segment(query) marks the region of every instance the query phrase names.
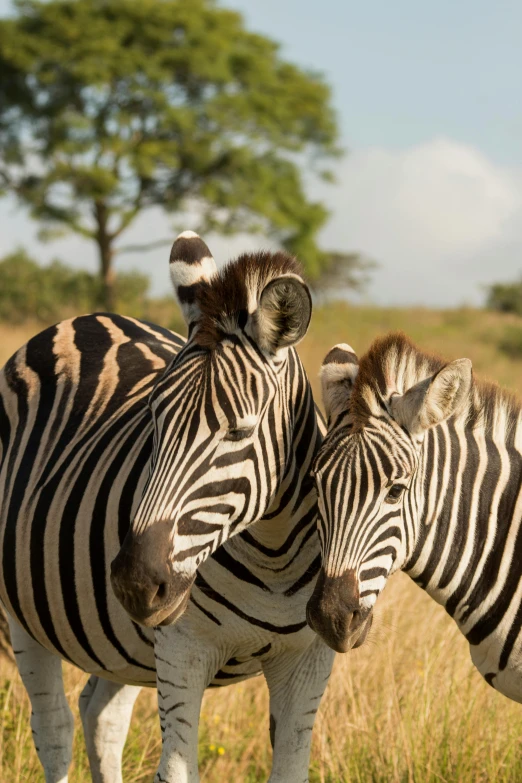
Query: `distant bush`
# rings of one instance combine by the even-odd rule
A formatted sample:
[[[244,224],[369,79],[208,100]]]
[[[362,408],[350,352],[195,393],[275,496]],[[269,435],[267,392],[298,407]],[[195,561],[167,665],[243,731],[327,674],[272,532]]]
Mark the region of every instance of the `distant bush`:
[[[25,250],[20,249],[0,259],[0,321],[13,324],[19,324],[29,320],[35,320],[47,324],[74,315],[99,310],[102,299],[102,291],[99,276],[82,270],[76,270],[57,260],[46,266],[41,266],[29,257]],[[116,291],[117,311],[142,317],[146,308],[149,280],[147,276],[137,272],[125,272],[119,274],[116,281]]]
[[[490,309],[502,312],[522,315],[522,277],[519,281],[511,283],[496,283],[486,288],[487,292],[486,307]]]
[[[142,317],[146,320],[169,329],[182,335],[186,335],[186,325],[182,315],[172,295],[159,298],[149,299],[147,300],[145,309]],[[132,313],[124,313],[126,314],[135,315]]]
[[[501,351],[512,359],[522,359],[522,328],[512,325],[506,328],[498,344],[498,346]]]

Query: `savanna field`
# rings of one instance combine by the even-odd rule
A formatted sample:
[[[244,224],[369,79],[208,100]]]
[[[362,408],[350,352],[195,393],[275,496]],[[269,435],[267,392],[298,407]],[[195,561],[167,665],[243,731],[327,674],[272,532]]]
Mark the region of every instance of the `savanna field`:
[[[443,611],[403,574],[394,576],[380,601],[369,640],[363,648],[338,658],[315,725],[310,781],[317,783],[515,783],[522,781],[522,708],[490,689],[471,665],[466,642]],[[470,357],[476,373],[518,392],[522,387],[522,318],[469,309],[445,311],[385,309],[336,305],[314,311],[311,331],[299,349],[319,400],[317,376],[322,358],[335,342],[348,342],[361,355],[375,336],[396,329],[403,329],[419,346],[449,358]],[[268,735],[268,698],[262,679],[207,693],[205,697],[200,728],[200,770],[203,783],[260,782],[268,779],[271,752]],[[0,667],[0,782],[44,781],[31,738],[29,703],[14,665],[3,657]],[[128,783],[151,781],[160,755],[160,736],[154,691],[143,691],[138,700],[124,756],[124,780]],[[71,783],[91,780],[76,705],[87,676],[66,666],[66,687],[78,724]],[[0,365],[38,329],[0,326]]]

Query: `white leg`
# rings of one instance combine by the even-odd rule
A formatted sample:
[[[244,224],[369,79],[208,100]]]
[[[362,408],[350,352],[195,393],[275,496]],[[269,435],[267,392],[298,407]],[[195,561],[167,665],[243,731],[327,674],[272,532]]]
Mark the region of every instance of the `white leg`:
[[[263,667],[270,694],[270,734],[273,747],[273,764],[269,783],[309,783],[309,762],[312,732],[315,716],[328,681],[335,654],[318,637],[304,653],[280,655],[263,663]]]
[[[9,618],[11,637],[18,669],[30,699],[32,708],[31,724],[34,743],[41,763],[44,769],[46,783],[67,783],[68,771],[72,758],[72,745],[74,729],[74,720],[64,692],[61,659],[48,651],[30,637],[22,627]]]
[[[158,700],[163,745],[159,769],[155,778],[155,783],[198,783],[198,728],[202,697],[205,689],[219,665],[209,673],[210,669],[208,652],[198,646],[194,640],[180,631],[179,626],[175,628],[157,628],[155,635],[155,650],[157,674]],[[176,655],[172,655],[174,648]]]
[[[93,783],[122,783],[122,755],[131,719],[134,704],[141,688],[137,686],[119,684],[91,675],[79,699],[79,706]]]

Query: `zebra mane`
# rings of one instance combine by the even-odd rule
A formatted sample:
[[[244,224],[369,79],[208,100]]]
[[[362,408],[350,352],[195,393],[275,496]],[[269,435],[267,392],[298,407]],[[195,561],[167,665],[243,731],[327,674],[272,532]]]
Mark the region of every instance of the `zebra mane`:
[[[394,332],[373,342],[368,351],[360,360],[358,373],[350,402],[350,416],[355,427],[364,426],[370,416],[382,415],[383,409],[393,393],[403,394],[417,383],[434,374],[447,364],[447,361],[436,355],[420,351],[403,332]],[[512,430],[522,413],[522,404],[515,395],[490,382],[478,380],[474,377],[468,403],[462,411],[472,427],[483,426],[489,430],[499,428],[505,433]]]
[[[283,275],[293,275],[302,276],[301,266],[294,257],[284,252],[258,252],[249,254],[243,254],[227,264],[213,276],[210,282],[201,286],[198,292],[198,303],[201,313],[195,338],[196,342],[203,347],[212,349],[228,334],[233,333],[236,329],[245,327],[249,314],[255,313],[261,293],[270,281]]]

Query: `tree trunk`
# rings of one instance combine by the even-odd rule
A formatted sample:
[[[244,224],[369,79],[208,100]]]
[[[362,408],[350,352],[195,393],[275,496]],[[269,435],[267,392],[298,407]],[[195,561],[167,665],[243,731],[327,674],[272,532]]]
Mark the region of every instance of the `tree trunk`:
[[[96,202],[95,207],[95,214],[97,222],[97,241],[99,253],[101,288],[101,304],[105,311],[110,312],[114,312],[116,304],[115,301],[115,273],[113,267],[114,253],[112,245],[113,238],[108,230],[108,224],[109,212],[106,206],[103,202]]]
[[[102,286],[101,290],[102,306],[108,312],[114,312],[116,306],[115,299],[115,273],[113,267],[113,252],[110,241],[108,245],[99,245],[100,269]]]

